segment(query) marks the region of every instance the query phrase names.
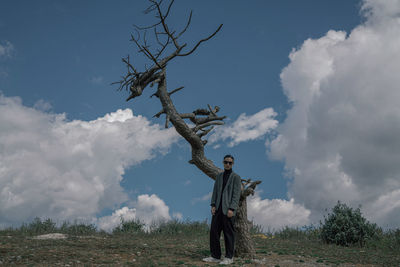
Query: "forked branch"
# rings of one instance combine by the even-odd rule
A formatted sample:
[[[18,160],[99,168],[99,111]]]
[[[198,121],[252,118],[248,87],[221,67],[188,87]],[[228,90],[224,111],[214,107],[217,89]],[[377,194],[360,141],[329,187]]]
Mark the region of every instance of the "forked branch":
[[[142,94],[143,90],[151,83],[155,81],[159,77],[160,73],[167,65],[171,60],[178,56],[187,56],[194,52],[200,45],[202,43],[214,37],[218,31],[222,28],[222,24],[218,27],[216,31],[207,37],[197,42],[197,44],[188,52],[182,52],[187,45],[186,43],[180,44],[180,39],[190,26],[192,19],[192,11],[184,28],[178,34],[168,26],[167,19],[170,13],[174,0],[170,1],[166,12],[164,14],[161,7],[163,1],[149,0],[152,5],[144,11],[147,13],[155,12],[155,17],[157,18],[157,22],[149,26],[142,27],[135,25],[134,26],[137,32],[137,36],[131,35],[131,40],[138,49],[138,53],[144,55],[152,64],[152,66],[144,71],[140,72],[129,62],[129,58],[123,60],[128,69],[127,74],[119,81],[112,84],[119,84],[119,90],[123,89],[130,90],[131,93],[127,100],[128,101]],[[152,51],[147,41],[147,30],[152,30],[156,41],[156,49]],[[173,48],[169,55],[163,56],[166,51],[171,51],[169,48]],[[169,93],[172,94],[179,90],[177,89]]]

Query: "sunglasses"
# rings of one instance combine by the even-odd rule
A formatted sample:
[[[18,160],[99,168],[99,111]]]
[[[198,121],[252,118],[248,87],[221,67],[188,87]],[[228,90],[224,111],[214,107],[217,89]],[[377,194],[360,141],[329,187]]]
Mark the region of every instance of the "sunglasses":
[[[224,165],[225,164],[233,165],[233,162],[231,161],[223,161]]]

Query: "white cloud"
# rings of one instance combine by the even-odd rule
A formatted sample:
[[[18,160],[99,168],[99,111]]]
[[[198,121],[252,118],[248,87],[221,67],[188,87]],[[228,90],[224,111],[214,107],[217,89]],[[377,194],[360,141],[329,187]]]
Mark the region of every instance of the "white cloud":
[[[98,228],[105,231],[110,232],[115,228],[122,224],[120,223],[123,221],[127,222],[128,221],[133,221],[137,220],[136,212],[136,208],[129,208],[125,206],[120,209],[116,210],[109,216],[105,216],[98,219],[96,225],[97,223]]]
[[[273,118],[277,115],[272,108],[267,108],[260,111],[255,114],[248,116],[244,113],[241,114],[235,122],[230,125],[219,126],[210,137],[209,140],[210,143],[214,143],[220,140],[232,139],[228,145],[228,146],[232,147],[240,143],[261,138],[265,135],[272,130],[278,126],[278,121]]]
[[[101,76],[94,76],[89,79],[90,83],[94,84],[95,85],[99,85],[103,84],[104,80],[105,79]]]
[[[169,214],[169,208],[164,202],[164,201],[154,194],[150,195],[146,194],[144,195],[140,195],[134,205],[137,211],[138,218],[142,221],[148,224],[155,221],[155,222],[165,220],[170,220],[171,218]]]
[[[207,193],[207,194],[200,197],[194,198],[192,200],[192,205],[197,203],[199,202],[210,201],[212,196],[212,192],[211,192]]]
[[[58,220],[89,219],[105,208],[114,208],[127,201],[128,197],[120,185],[125,169],[154,157],[159,153],[167,153],[171,145],[178,140],[178,136],[173,128],[165,130],[159,125],[150,123],[145,117],[133,115],[131,109],[119,110],[92,121],[66,120],[65,114],[51,114],[24,106],[20,98],[11,98],[0,95],[0,220],[4,223],[18,223],[27,221],[34,217],[48,217]],[[144,196],[138,203],[137,210],[147,201]]]
[[[140,222],[145,224],[145,230],[148,230],[153,223],[156,223],[169,220],[172,218],[169,214],[169,208],[161,198],[154,194],[150,195],[146,194],[143,195],[139,195],[137,199],[134,203],[132,208],[124,207],[113,212],[112,215],[99,218],[97,224],[100,229],[107,231],[112,231],[113,229],[121,224],[121,220],[128,221],[139,220]],[[174,213],[173,216],[177,218],[181,218],[183,214],[179,213]]]
[[[4,41],[6,42],[0,43],[0,59],[3,58],[8,58],[12,57],[13,54],[15,50],[13,44],[8,41]]]
[[[293,179],[289,187],[289,197],[312,211],[310,217],[314,221],[320,219],[326,208],[331,208],[339,200],[356,207],[361,204],[367,218],[381,225],[399,227],[400,191],[400,107],[399,73],[400,65],[400,1],[367,0],[362,3],[367,18],[365,23],[357,27],[347,36],[345,32],[331,31],[321,38],[306,40],[301,47],[290,54],[290,64],[281,72],[281,80],[284,91],[293,106],[288,112],[286,120],[277,128],[278,137],[267,143],[270,158],[284,160],[286,167]]]
[[[310,223],[309,219],[310,211],[303,206],[298,204],[294,203],[294,199],[290,199],[289,201],[280,199],[262,199],[257,191],[256,191],[255,195],[248,198],[248,215],[249,219],[253,221],[257,225],[261,225],[265,231],[274,231],[279,230],[286,226],[295,227],[299,227],[307,225]]]

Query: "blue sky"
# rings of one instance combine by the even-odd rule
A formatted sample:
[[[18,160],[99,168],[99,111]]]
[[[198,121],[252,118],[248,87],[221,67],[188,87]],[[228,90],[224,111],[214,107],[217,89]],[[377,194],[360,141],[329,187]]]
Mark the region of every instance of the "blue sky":
[[[120,60],[129,54],[138,68],[142,68],[146,62],[129,39],[134,30],[133,24],[149,25],[155,18],[142,12],[149,4],[145,1],[12,1],[1,2],[0,17],[0,78],[1,106],[11,114],[0,127],[0,132],[27,131],[33,133],[18,144],[4,141],[1,145],[4,171],[0,173],[3,203],[0,209],[0,219],[4,225],[32,219],[33,215],[17,216],[18,211],[24,211],[36,199],[25,188],[39,183],[37,193],[48,196],[38,201],[37,215],[61,220],[77,218],[99,220],[105,225],[117,215],[142,217],[150,220],[157,217],[202,220],[210,217],[208,196],[214,182],[187,162],[190,158],[189,145],[162,128],[165,120],[152,118],[162,107],[156,98],[149,98],[154,89],[146,88],[142,97],[126,102],[128,94],[110,83],[117,81],[126,69]],[[223,22],[222,30],[190,56],[174,60],[167,67],[168,86],[170,90],[182,86],[186,88],[173,96],[176,107],[182,113],[205,107],[209,104],[221,106],[220,114],[227,115],[226,126],[233,131],[240,115],[250,123],[249,128],[239,129],[245,137],[252,128],[259,132],[255,137],[229,145],[235,139],[221,129],[214,143],[207,146],[206,155],[220,167],[223,155],[232,153],[236,159],[234,170],[244,178],[256,178],[262,181],[250,208],[250,215],[258,224],[277,228],[286,224],[299,225],[318,221],[325,208],[329,208],[339,199],[354,205],[365,204],[368,217],[384,225],[396,226],[395,217],[377,213],[380,201],[388,198],[397,203],[399,180],[397,169],[389,172],[384,186],[377,188],[362,178],[369,162],[379,162],[356,153],[352,154],[347,142],[356,135],[351,131],[345,140],[332,135],[338,128],[361,124],[360,133],[372,120],[371,130],[395,123],[380,120],[380,116],[365,121],[357,116],[351,117],[353,121],[335,124],[334,118],[321,118],[330,99],[336,99],[337,88],[347,88],[349,77],[323,70],[328,62],[343,62],[334,66],[350,66],[343,59],[347,54],[340,52],[349,49],[348,55],[355,55],[360,49],[351,46],[362,38],[357,36],[364,30],[375,31],[380,39],[386,36],[379,27],[395,16],[390,11],[399,8],[399,1],[382,2],[342,0],[338,1],[313,0],[297,1],[189,1],[176,1],[168,22],[171,27],[181,29],[191,9],[194,13],[190,28],[183,38],[189,46],[211,33]],[[82,160],[83,166],[67,157],[77,157],[74,153],[62,152],[63,146],[54,146],[60,161],[53,161],[42,143],[49,139],[64,145],[66,150],[71,149],[68,142],[72,142],[86,153]],[[342,189],[323,179],[312,180],[323,172],[329,174],[330,166],[337,166],[340,185],[347,182],[349,186]],[[73,169],[80,178],[74,182],[83,191],[48,189],[47,183],[67,184]],[[361,96],[348,91],[339,93],[350,97],[339,101],[337,107],[347,103],[370,103]],[[366,141],[379,140],[377,147],[385,149],[393,140],[381,131]],[[366,51],[356,66],[385,64]],[[28,164],[20,151],[36,151],[35,158],[46,158],[41,164]],[[305,129],[309,137],[301,148],[290,145]],[[36,115],[32,120],[45,125],[35,132],[23,119]],[[371,106],[366,104],[356,110],[356,114],[376,114]],[[383,57],[391,58],[397,51],[384,48],[389,42],[383,42],[380,51],[388,51]],[[56,133],[47,136],[49,130],[69,128],[62,138]],[[265,122],[277,121],[278,127],[256,128]],[[396,164],[386,160],[377,169],[391,169]],[[305,92],[317,84],[319,92],[318,97]],[[92,191],[94,177],[98,177],[100,189]],[[361,82],[369,73],[365,71],[353,79]],[[259,112],[269,108],[275,114],[271,117]],[[14,166],[4,164],[12,159],[23,161]],[[335,194],[324,195],[325,190],[331,192],[333,187],[341,191]],[[394,99],[391,91],[377,94]],[[130,137],[129,131],[149,130]],[[257,215],[264,212],[283,220]],[[19,199],[18,205],[7,204],[13,199]],[[18,121],[19,128],[13,128],[11,120]],[[318,175],[314,165],[324,166]],[[50,169],[55,169],[56,177],[50,178]],[[388,214],[400,209],[396,203]],[[93,203],[77,208],[82,201]],[[93,164],[94,170],[88,171],[85,166]],[[13,175],[17,175],[22,180],[17,183]],[[89,189],[88,198],[80,198]],[[159,141],[151,144],[152,135]],[[337,150],[325,144],[336,144]],[[106,171],[117,167],[114,174]],[[22,172],[36,173],[30,177]],[[386,128],[395,135],[396,129]],[[136,143],[132,138],[144,138]],[[75,140],[72,132],[79,131]],[[327,162],[318,164],[326,156]],[[29,165],[24,171],[20,165]],[[57,205],[59,198],[66,200]],[[313,151],[317,147],[324,151]]]

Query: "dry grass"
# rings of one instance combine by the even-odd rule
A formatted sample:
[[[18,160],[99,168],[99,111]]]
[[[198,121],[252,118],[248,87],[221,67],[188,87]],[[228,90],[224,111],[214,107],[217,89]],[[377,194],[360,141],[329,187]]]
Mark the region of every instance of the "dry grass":
[[[124,232],[122,228],[113,234],[93,231],[92,227],[75,227],[75,235],[67,226],[62,230],[55,227],[47,229],[57,230],[67,234],[67,239],[35,239],[35,235],[47,233],[36,226],[36,232],[31,229],[28,224],[23,232],[19,229],[9,229],[0,231],[0,260],[2,265],[31,266],[216,266],[216,264],[208,264],[201,261],[202,257],[209,256],[208,239],[208,227],[206,223],[184,223],[172,222],[163,226],[151,233],[146,233],[133,227],[129,228]],[[372,266],[399,266],[400,258],[400,248],[382,243],[373,243],[365,247],[344,247],[333,245],[327,245],[318,240],[316,231],[312,232],[306,232],[294,229],[286,229],[274,236],[257,233],[253,233],[257,251],[256,262],[249,259],[235,259],[233,266]],[[129,229],[136,229],[129,233]]]

